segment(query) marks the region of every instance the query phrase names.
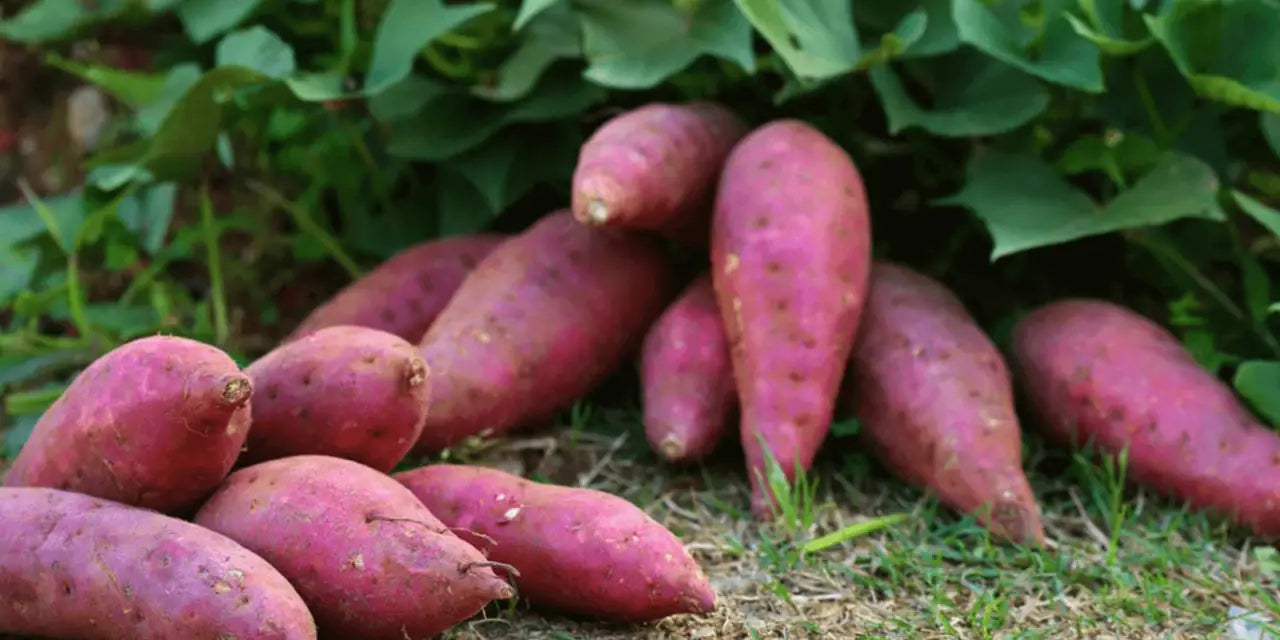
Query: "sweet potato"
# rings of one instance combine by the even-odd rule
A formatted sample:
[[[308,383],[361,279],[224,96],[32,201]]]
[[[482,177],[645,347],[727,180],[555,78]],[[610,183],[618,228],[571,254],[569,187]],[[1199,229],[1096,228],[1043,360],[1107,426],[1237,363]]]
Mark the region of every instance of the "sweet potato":
[[[716,180],[731,148],[747,131],[745,124],[727,108],[713,102],[699,101],[680,104],[650,103],[615,116],[596,130],[582,146],[572,181],[572,208],[577,219],[587,225],[657,231],[690,245],[705,241]]]
[[[252,426],[239,464],[244,465],[301,454],[329,455],[353,460],[387,473],[408,454],[420,434],[428,408],[428,369],[414,345],[397,336],[377,329],[340,325],[321,329],[296,341],[283,344],[245,368],[258,392],[252,407]]]
[[[1041,544],[1045,538],[1038,505],[1022,468],[1021,432],[1015,409],[1012,384],[1004,358],[959,300],[943,283],[896,263],[875,261],[872,268],[868,297],[847,371],[841,406],[862,423],[861,437],[886,467],[913,484],[933,491],[942,502],[962,512],[972,513],[997,537],[1018,543]]]
[[[516,579],[520,597],[539,607],[597,619],[624,622],[649,621],[680,613],[709,613],[716,607],[716,596],[705,575],[677,537],[630,502],[602,491],[538,483],[504,471],[474,466],[435,464],[398,473],[392,476],[411,490],[441,520],[495,561],[511,565],[520,573]]]
[[[1099,454],[1114,455],[1127,448],[1126,479],[1201,510],[1219,513],[1265,537],[1280,537],[1280,435],[1261,424],[1222,381],[1201,366],[1169,330],[1130,309],[1104,300],[1069,298],[1047,303],[1024,316],[1014,328],[1010,349],[1013,374],[1036,425],[1054,442],[1076,448],[1091,444]]]
[[[716,198],[711,241],[713,283],[729,341],[741,413],[740,432],[752,488],[752,512],[759,518],[771,517],[776,502],[766,478],[766,450],[777,461],[789,482],[794,482],[797,466],[807,471],[827,434],[864,303],[870,266],[870,220],[862,178],[846,152],[814,128],[796,120],[776,120],[749,133],[732,151],[722,173]]]
[[[464,282],[419,345],[433,374],[430,396],[431,407],[416,451],[430,454],[486,431],[496,435],[549,418],[594,388],[638,347],[647,328],[663,309],[672,288],[672,269],[655,237],[622,230],[597,230],[578,224],[567,209],[551,213],[488,255]]]
[[[340,325],[354,325],[383,330],[415,344],[420,339],[464,279],[479,261],[507,237],[499,234],[474,234],[435,239],[403,249],[360,278],[350,283],[304,318],[284,341],[291,341],[323,328]]]
[[[4,480],[6,486],[34,486],[64,489],[176,515],[198,505],[230,471],[244,444],[249,427],[253,387],[250,379],[229,356],[215,347],[182,337],[154,336],[134,340],[113,349],[87,366],[41,417]]]
[[[669,462],[689,462],[699,460],[711,452],[723,437],[736,402],[732,365],[726,336],[709,273],[704,273],[695,278],[649,329],[641,349],[641,375],[643,418],[647,439],[656,452]]]
[[[151,640],[235,638],[242,640],[316,640],[317,632],[312,616],[294,588],[266,561],[226,537],[193,524],[157,512],[63,490],[39,487],[0,487],[0,634],[84,640]]]
[[[313,612],[322,637],[399,640],[430,638],[478,613],[490,600],[510,598],[513,588],[495,574],[480,552],[452,533],[407,489],[388,476],[353,461],[329,456],[304,455],[267,461],[234,471],[195,516],[194,522],[231,538],[266,559],[292,583]]]

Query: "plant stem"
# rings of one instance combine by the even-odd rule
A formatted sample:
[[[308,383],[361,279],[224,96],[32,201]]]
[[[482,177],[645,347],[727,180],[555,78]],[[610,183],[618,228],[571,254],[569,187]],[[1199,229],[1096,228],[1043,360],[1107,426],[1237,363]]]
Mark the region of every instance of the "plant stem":
[[[213,208],[209,193],[208,182],[201,184],[200,201],[200,214],[206,248],[206,252],[210,281],[210,286],[214,318],[215,339],[218,345],[225,344],[229,334],[227,311],[220,259],[219,240],[220,235],[215,225]]]
[[[339,242],[313,220],[294,203],[290,201],[273,188],[257,180],[251,180],[246,184],[251,190],[267,200],[273,205],[282,209],[291,216],[294,222],[301,230],[317,239],[326,250],[332,259],[339,263],[348,273],[353,280],[362,276],[363,272],[357,264],[342,248]]]

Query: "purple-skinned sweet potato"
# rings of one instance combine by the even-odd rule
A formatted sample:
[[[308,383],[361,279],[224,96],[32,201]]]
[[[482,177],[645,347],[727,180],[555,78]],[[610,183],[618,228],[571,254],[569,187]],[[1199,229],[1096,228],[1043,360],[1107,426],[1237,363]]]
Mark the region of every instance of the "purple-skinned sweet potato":
[[[291,341],[323,328],[340,325],[353,325],[383,330],[415,344],[420,339],[467,275],[484,256],[506,239],[505,235],[484,233],[434,239],[414,245],[400,251],[358,279],[350,283],[304,318],[285,341]]]
[[[327,455],[349,459],[387,473],[409,453],[421,432],[428,409],[429,372],[415,345],[393,334],[373,328],[340,325],[324,328],[273,350],[245,368],[258,392],[252,407],[252,426],[238,464],[247,465],[273,459],[305,454]]]
[[[752,510],[757,518],[771,518],[776,502],[767,480],[766,451],[777,462],[789,483],[795,481],[796,469],[808,470],[828,431],[865,299],[870,267],[870,219],[862,178],[847,153],[815,128],[795,120],[775,120],[751,132],[733,149],[722,172],[715,204],[711,242],[712,277],[730,346],[741,415],[740,433],[752,489]]]
[[[393,640],[430,638],[474,615],[492,600],[510,598],[515,590],[496,574],[480,552],[446,528],[409,490],[389,476],[353,461],[329,456],[304,455],[267,461],[234,471],[195,516],[194,523],[227,536],[264,558],[291,582],[314,614],[321,637]]]
[[[1022,467],[1021,430],[1015,410],[1013,385],[1002,354],[974,320],[962,302],[941,282],[898,264],[877,260],[872,267],[869,291],[847,372],[841,400],[842,411],[861,420],[863,441],[887,468],[914,485],[931,490],[943,503],[963,513],[972,513],[997,538],[1039,546],[1045,539],[1038,505]]]
[[[538,483],[504,471],[475,466],[435,464],[397,473],[393,477],[407,487],[448,526],[496,561],[513,566],[520,573],[516,579],[519,596],[534,606],[600,620],[636,623],[684,613],[705,614],[716,609],[716,595],[701,569],[676,536],[637,507],[622,498],[597,490]]]
[[[1226,384],[1200,365],[1170,331],[1127,307],[1103,300],[1067,298],[1045,304],[1024,316],[1014,328],[1010,349],[1015,381],[1037,426],[1053,442],[1076,449],[1089,445],[1103,455],[1115,455],[1127,448],[1126,479],[1197,509],[1221,514],[1266,538],[1280,538],[1280,435],[1261,424]]]
[[[705,242],[716,181],[730,149],[747,131],[746,125],[726,107],[706,100],[678,104],[650,103],[613,117],[597,129],[582,146],[572,181],[572,208],[578,221],[594,226],[651,230],[686,244],[700,245]]]
[[[249,431],[252,381],[227,354],[212,346],[177,336],[152,336],[124,343],[94,361],[80,373],[38,421],[30,437],[5,477],[5,486],[30,486],[62,489],[178,515],[196,507],[232,469]]]
[[[434,453],[483,432],[497,435],[550,418],[597,386],[637,349],[649,325],[661,313],[672,291],[673,273],[656,237],[630,231],[594,229],[576,223],[569,210],[553,211],[488,255],[464,282],[418,346],[432,372],[429,413],[415,452]]]
[[[0,487],[0,634],[84,640],[170,640],[178,638],[236,638],[242,640],[316,640],[317,632],[313,618],[300,596],[284,577],[263,559],[224,536],[188,522],[153,511],[68,491],[41,487]]]
[[[643,419],[647,439],[656,452],[669,462],[692,462],[701,459],[713,451],[725,434],[736,402],[732,365],[727,339],[709,273],[703,273],[694,279],[649,329],[641,349],[641,376]]]

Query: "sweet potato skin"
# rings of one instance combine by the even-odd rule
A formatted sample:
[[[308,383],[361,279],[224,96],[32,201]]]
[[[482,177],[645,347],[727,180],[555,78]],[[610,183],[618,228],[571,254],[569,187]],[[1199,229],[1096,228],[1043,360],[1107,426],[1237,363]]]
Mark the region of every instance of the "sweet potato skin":
[[[732,365],[726,334],[709,273],[705,272],[695,278],[654,323],[646,335],[641,352],[641,376],[643,419],[647,439],[655,451],[670,463],[695,462],[711,453],[723,437],[736,402]]]
[[[252,425],[247,440],[247,447],[237,463],[244,465],[301,454],[329,455],[352,460],[387,473],[408,454],[421,432],[428,409],[429,372],[415,345],[393,334],[372,328],[340,325],[321,329],[300,339],[280,346],[245,368],[258,392],[252,408]]]
[[[590,391],[637,349],[649,324],[660,314],[671,294],[672,269],[655,238],[637,233],[589,228],[577,223],[567,209],[550,213],[491,253],[462,285],[418,346],[433,374],[430,396],[431,408],[415,452],[431,454],[486,430],[495,435],[543,420]]]
[[[316,640],[317,634],[313,618],[295,589],[266,561],[225,537],[175,517],[73,492],[41,487],[0,487],[0,634],[92,640],[170,640],[176,638],[237,638],[243,640]]]
[[[1224,383],[1200,365],[1170,331],[1129,308],[1098,299],[1068,298],[1048,303],[1027,314],[1015,327],[1011,343],[1011,365],[1028,407],[1046,436],[1062,445],[1080,447],[1091,441],[1099,452],[1115,455],[1128,446],[1126,479],[1202,510],[1220,513],[1266,538],[1280,537],[1280,435],[1262,425]]]
[[[193,522],[231,538],[263,557],[287,577],[314,613],[321,637],[400,640],[430,638],[476,614],[489,600],[509,598],[514,590],[488,567],[479,552],[445,528],[413,494],[390,477],[353,461],[329,456],[304,455],[267,461],[233,472],[197,514]]]
[[[507,472],[475,466],[435,464],[397,473],[393,477],[411,490],[441,520],[486,553],[491,560],[514,566],[520,573],[516,579],[520,597],[537,606],[594,619],[627,622],[649,621],[680,613],[709,613],[716,607],[716,596],[703,572],[675,535],[625,499],[595,490],[538,483]]]
[[[790,481],[794,483],[796,463],[808,470],[827,432],[864,303],[870,266],[870,221],[864,187],[859,173],[846,152],[816,129],[796,120],[775,120],[751,132],[733,149],[720,178],[710,241],[714,285],[730,346],[741,412],[740,429],[752,490],[752,510],[757,518],[771,518],[775,500],[765,481],[767,449]]]
[[[973,513],[994,536],[1017,543],[1041,545],[1045,536],[1039,508],[1022,466],[1021,430],[1015,410],[1013,384],[1002,354],[977,324],[959,298],[941,282],[897,263],[874,261],[868,296],[846,376],[841,402],[845,413],[860,418],[863,440],[885,466],[909,482],[935,492],[942,502],[962,512]]]
[[[99,357],[81,372],[41,418],[5,478],[5,486],[34,486],[64,489],[175,515],[196,507],[230,471],[247,437],[253,391],[251,380],[227,354],[212,346],[177,336],[152,336],[128,342]]]
[[[587,225],[652,230],[690,245],[705,241],[717,177],[732,146],[748,131],[744,123],[726,107],[706,100],[683,103],[650,103],[617,115],[598,128],[582,146],[572,181],[571,207],[578,221]]]
[[[484,256],[506,239],[503,234],[482,233],[435,239],[414,245],[400,251],[360,278],[350,283],[306,316],[284,341],[292,341],[323,328],[340,325],[353,325],[383,330],[415,344],[420,339],[467,275]]]

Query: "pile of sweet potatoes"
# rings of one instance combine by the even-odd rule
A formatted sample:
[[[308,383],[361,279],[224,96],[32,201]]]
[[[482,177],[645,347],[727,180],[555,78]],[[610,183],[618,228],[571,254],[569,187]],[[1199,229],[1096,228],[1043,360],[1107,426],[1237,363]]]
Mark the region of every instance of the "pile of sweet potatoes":
[[[614,117],[583,144],[566,205],[511,235],[481,234],[429,241],[406,249],[314,310],[284,341],[243,368],[219,348],[185,338],[154,335],[118,346],[85,368],[40,419],[0,487],[0,633],[86,638],[428,638],[471,618],[492,602],[517,596],[545,610],[630,624],[716,609],[717,592],[678,537],[626,500],[594,490],[544,484],[484,467],[408,459],[545,424],[631,363],[638,369],[645,437],[665,462],[687,464],[706,459],[738,427],[753,514],[769,519],[781,500],[770,478],[793,481],[813,464],[834,419],[858,418],[861,445],[891,472],[1012,542],[1039,546],[1046,538],[1037,501],[1023,469],[1019,400],[1046,434],[1064,445],[1128,451],[1132,479],[1201,508],[1218,510],[1266,537],[1280,535],[1280,436],[1262,425],[1161,326],[1111,302],[1065,299],[1037,309],[1017,325],[1007,360],[947,285],[901,264],[872,259],[871,214],[860,173],[846,150],[804,121],[777,120],[750,127],[720,104],[650,104]],[[700,255],[699,267],[685,274],[672,252]]]

